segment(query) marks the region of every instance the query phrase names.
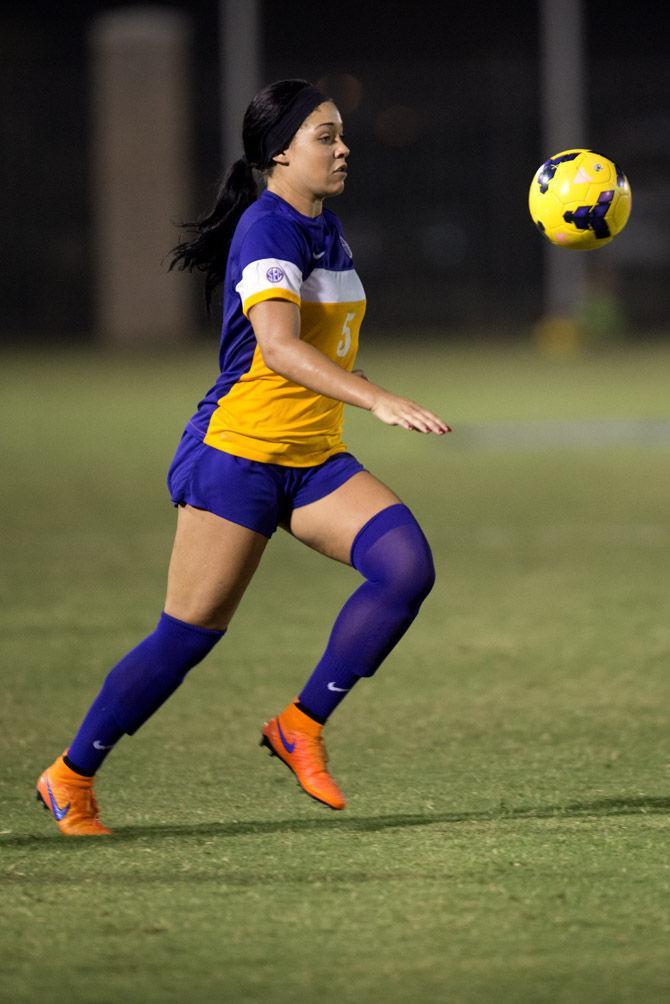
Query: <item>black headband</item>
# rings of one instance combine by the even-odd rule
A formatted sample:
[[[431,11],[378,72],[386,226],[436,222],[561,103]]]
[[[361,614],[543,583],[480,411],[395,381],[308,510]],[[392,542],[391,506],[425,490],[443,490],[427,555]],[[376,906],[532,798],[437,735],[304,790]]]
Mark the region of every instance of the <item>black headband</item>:
[[[313,110],[328,99],[312,85],[308,85],[298,92],[279,118],[268,131],[262,141],[262,161],[259,167],[264,168],[272,166],[272,158],[277,154],[286,149],[300,126]]]

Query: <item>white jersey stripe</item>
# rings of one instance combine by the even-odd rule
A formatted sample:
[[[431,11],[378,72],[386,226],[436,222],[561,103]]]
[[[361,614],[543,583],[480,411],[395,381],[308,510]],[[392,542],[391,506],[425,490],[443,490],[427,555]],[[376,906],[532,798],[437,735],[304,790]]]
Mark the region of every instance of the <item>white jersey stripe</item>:
[[[355,270],[338,271],[320,268],[315,268],[307,279],[302,284],[301,293],[302,301],[307,302],[339,303],[346,302],[357,302],[365,299],[365,293],[361,282]]]
[[[291,262],[275,258],[268,258],[255,261],[246,266],[243,271],[241,280],[234,287],[244,303],[259,293],[276,289],[286,290],[293,294],[299,302],[301,296],[302,276],[300,268]]]
[[[355,269],[340,271],[316,267],[303,283],[301,270],[295,263],[276,258],[264,258],[251,263],[244,268],[241,279],[235,287],[244,304],[261,293],[277,289],[285,290],[293,294],[298,301],[330,303],[356,302],[365,300],[364,290]]]

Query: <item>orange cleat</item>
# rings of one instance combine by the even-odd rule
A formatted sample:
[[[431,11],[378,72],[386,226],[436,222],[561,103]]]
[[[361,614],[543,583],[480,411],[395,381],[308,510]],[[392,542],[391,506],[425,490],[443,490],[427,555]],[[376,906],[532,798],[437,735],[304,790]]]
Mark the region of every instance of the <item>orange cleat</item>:
[[[277,756],[295,775],[299,784],[308,795],[335,810],[345,809],[346,801],[341,791],[327,770],[327,757],[322,735],[323,727],[301,711],[292,703],[278,715],[264,724],[260,745],[269,748],[271,756]]]
[[[97,836],[106,835],[112,832],[100,822],[98,806],[93,789],[93,778],[80,775],[70,769],[63,761],[63,756],[59,756],[55,762],[39,777],[36,787],[36,798],[53,816],[61,832],[68,836]]]

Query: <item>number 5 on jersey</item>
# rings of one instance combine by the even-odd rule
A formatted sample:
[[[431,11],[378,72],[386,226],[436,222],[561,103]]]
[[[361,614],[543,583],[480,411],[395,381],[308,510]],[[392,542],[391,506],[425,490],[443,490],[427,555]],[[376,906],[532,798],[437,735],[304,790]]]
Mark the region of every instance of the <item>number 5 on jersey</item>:
[[[341,337],[336,349],[337,356],[341,358],[345,357],[350,350],[352,338],[352,333],[350,328],[350,324],[355,318],[355,312],[347,312],[342,328]]]

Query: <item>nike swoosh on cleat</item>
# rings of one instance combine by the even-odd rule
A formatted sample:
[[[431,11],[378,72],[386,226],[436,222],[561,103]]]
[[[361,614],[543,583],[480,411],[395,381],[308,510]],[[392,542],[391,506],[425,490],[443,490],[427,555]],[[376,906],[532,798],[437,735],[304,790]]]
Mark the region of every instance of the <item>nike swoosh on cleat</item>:
[[[109,745],[105,745],[101,744],[97,739],[93,743],[94,748],[98,750],[107,750],[113,748],[113,744]]]
[[[294,752],[295,746],[295,742],[289,743],[286,739],[284,735],[278,718],[277,721],[277,725],[280,737],[286,751],[290,753]]]
[[[69,803],[63,809],[58,805],[51,789],[49,781],[47,776],[46,781],[46,785],[55,819],[59,821],[66,816],[70,809],[71,803]]]
[[[326,688],[333,692],[348,692],[349,688],[341,688],[336,686],[333,682],[329,682]]]

